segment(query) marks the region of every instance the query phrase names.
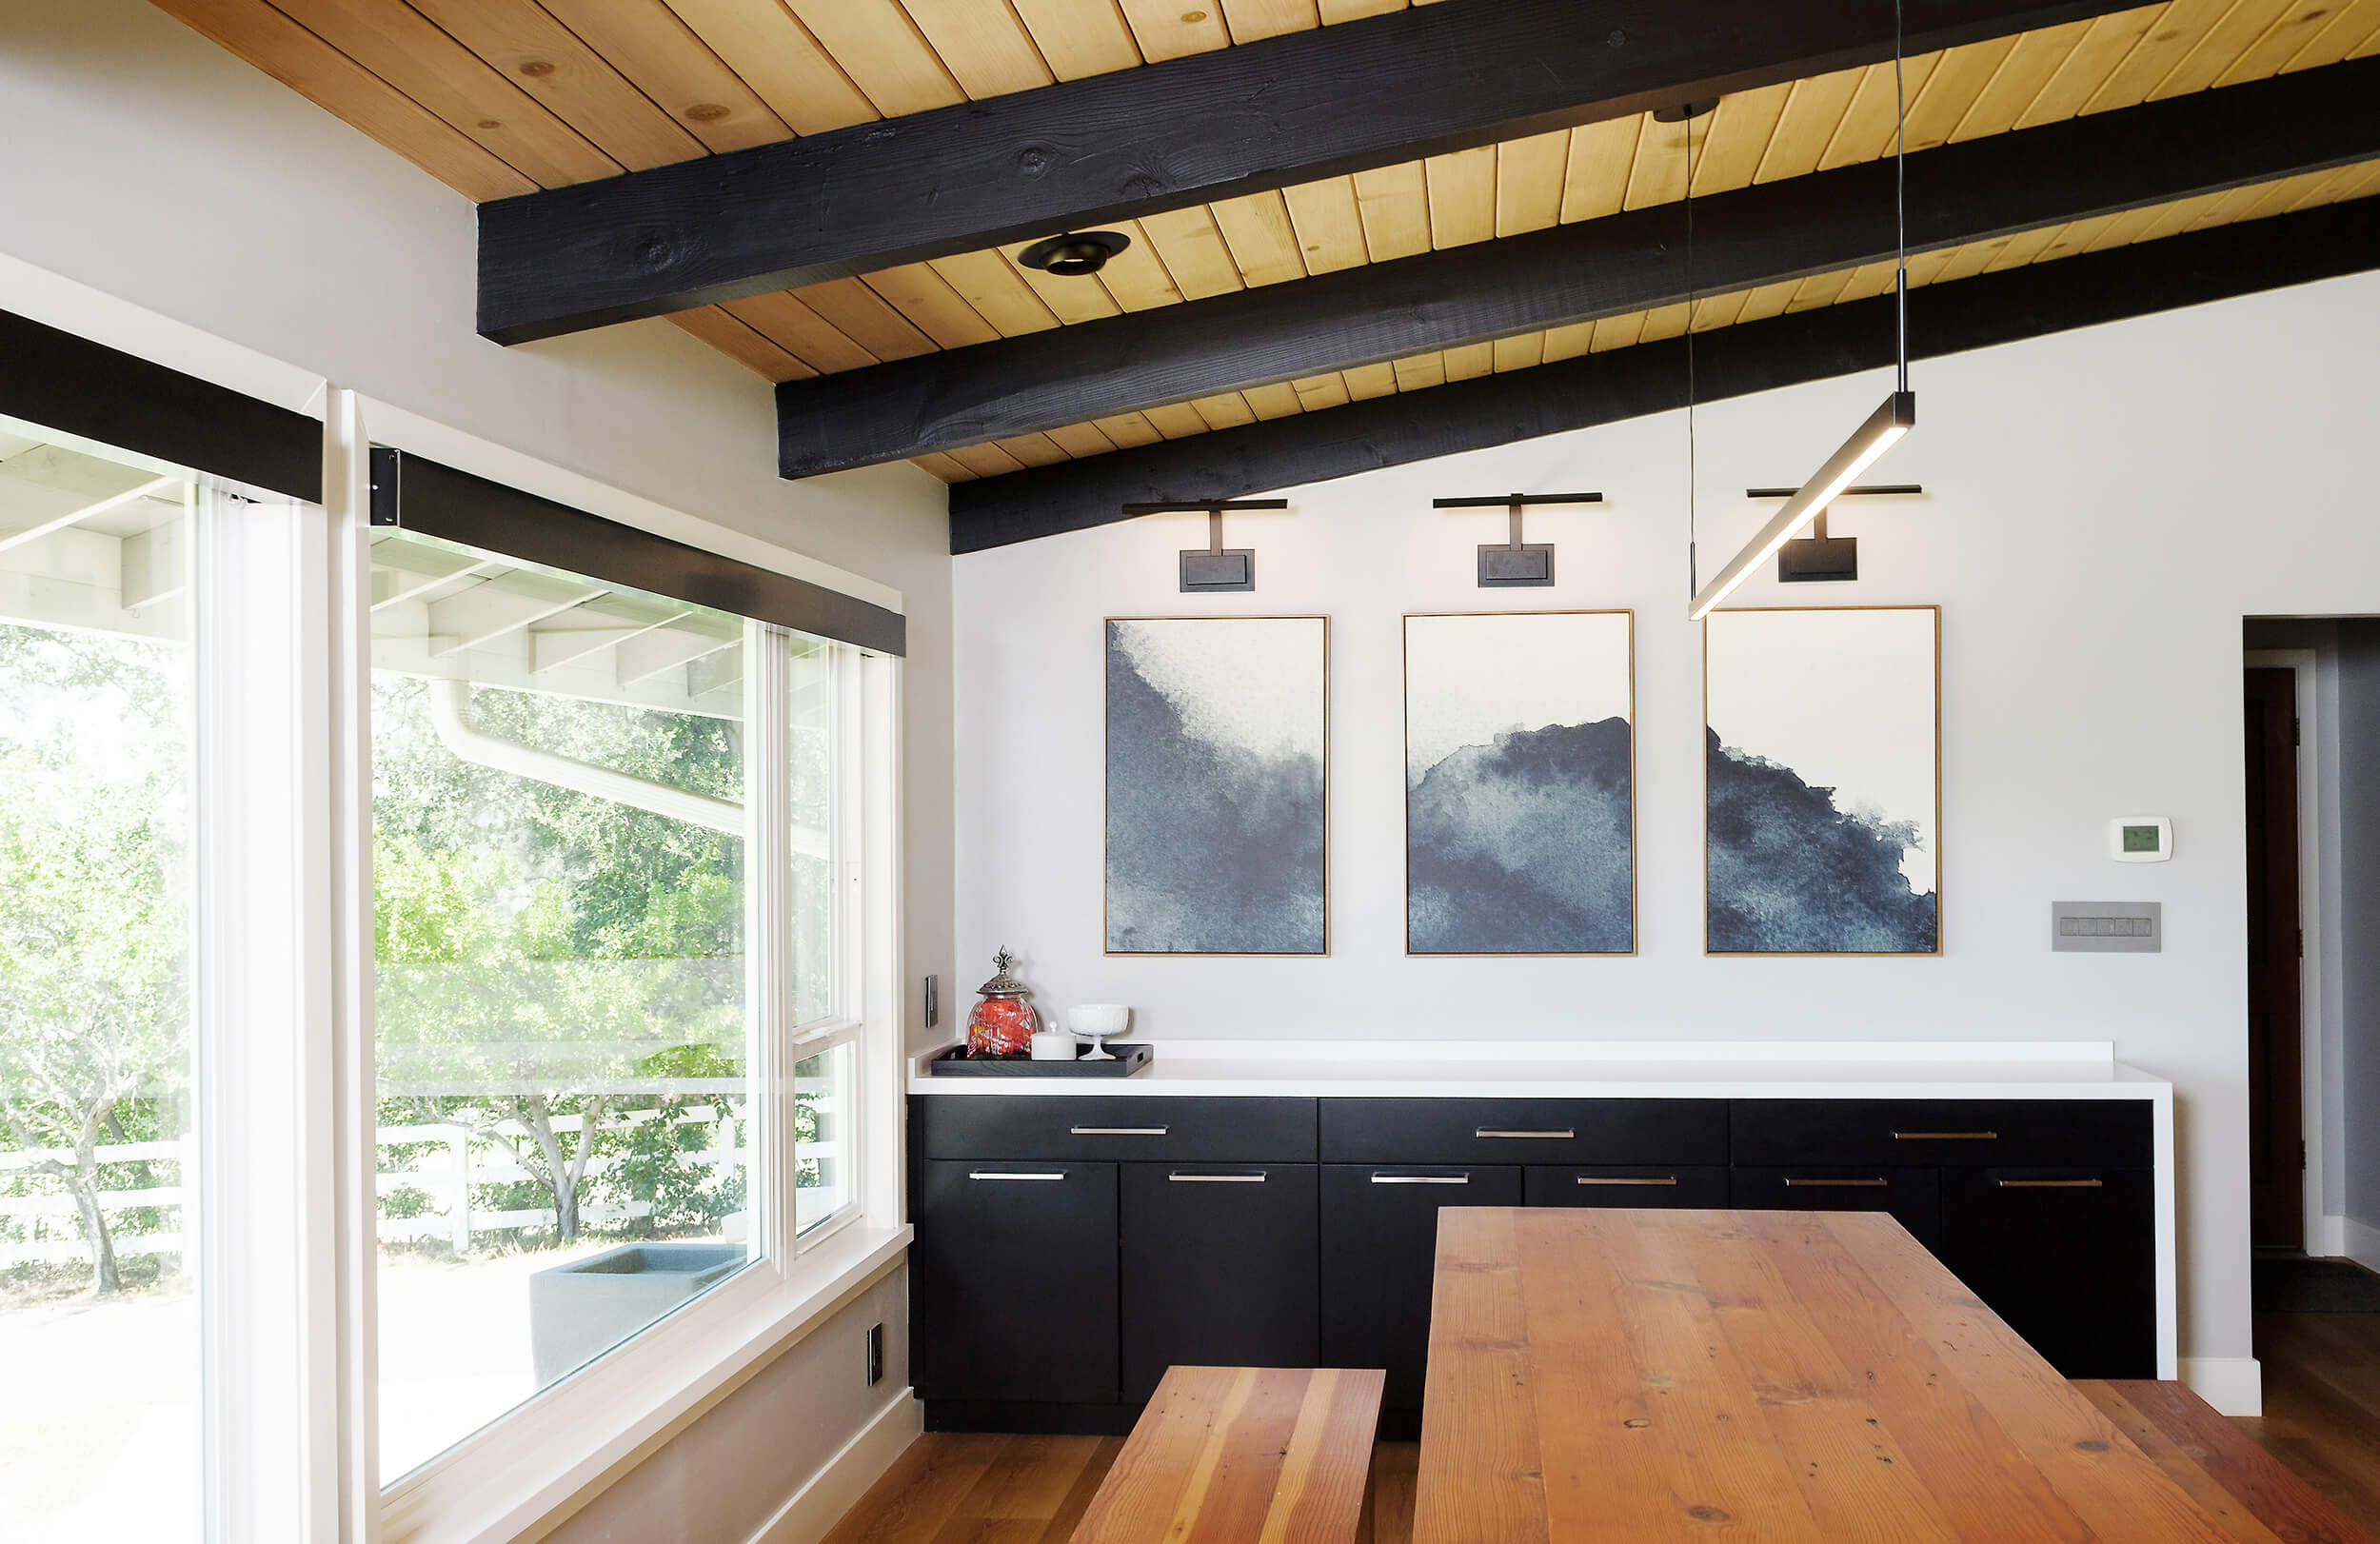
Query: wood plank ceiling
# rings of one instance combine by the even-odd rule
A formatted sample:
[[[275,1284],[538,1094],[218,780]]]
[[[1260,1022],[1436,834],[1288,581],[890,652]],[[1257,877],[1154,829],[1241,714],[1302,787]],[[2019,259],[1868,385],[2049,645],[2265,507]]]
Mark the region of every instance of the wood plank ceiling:
[[[479,202],[1142,65],[1403,9],[1401,0],[156,0],[157,5]],[[1673,202],[1687,193],[1687,129],[1644,114],[1125,221],[1134,245],[1095,278],[1055,278],[1017,266],[1013,251],[975,251],[684,312],[676,323],[771,381],[805,378]],[[1905,65],[1909,148],[1914,151],[2380,53],[2380,0],[2176,0],[1913,57]],[[1683,305],[1210,397],[917,459],[947,482],[986,476],[1678,335],[1689,322]],[[1894,144],[1894,69],[1882,64],[1741,92],[1694,125],[1692,194],[1701,197],[1889,155]],[[1914,286],[2380,193],[2380,164],[2365,164],[1912,259]],[[1881,293],[1892,282],[1887,265],[1699,300],[1696,330]]]

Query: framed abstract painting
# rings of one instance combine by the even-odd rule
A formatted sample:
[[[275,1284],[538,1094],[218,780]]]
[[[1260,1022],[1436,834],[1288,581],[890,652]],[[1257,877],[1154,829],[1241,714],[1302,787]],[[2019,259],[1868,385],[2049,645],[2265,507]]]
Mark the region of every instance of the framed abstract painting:
[[[1939,617],[1937,606],[1720,610],[1705,620],[1707,952],[1716,955],[1938,955],[1942,948],[1940,893]]]
[[[1407,952],[1412,955],[1630,955],[1636,947],[1632,613],[1620,611],[1408,615],[1404,620]]]
[[[1327,953],[1327,618],[1226,618],[1108,619],[1105,627],[1105,950],[1113,955],[1319,955]]]

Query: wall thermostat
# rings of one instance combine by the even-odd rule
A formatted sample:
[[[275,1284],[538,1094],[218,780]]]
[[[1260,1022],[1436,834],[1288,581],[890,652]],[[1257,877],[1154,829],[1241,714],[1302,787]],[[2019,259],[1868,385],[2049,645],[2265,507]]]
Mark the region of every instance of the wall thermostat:
[[[2171,819],[2152,816],[2118,817],[2109,824],[2110,856],[2119,862],[2158,862],[2170,861],[2172,855],[2173,834]]]

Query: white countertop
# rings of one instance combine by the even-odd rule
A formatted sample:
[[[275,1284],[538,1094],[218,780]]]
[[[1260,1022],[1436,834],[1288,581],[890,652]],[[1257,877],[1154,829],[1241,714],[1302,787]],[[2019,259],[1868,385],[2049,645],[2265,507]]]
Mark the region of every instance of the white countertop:
[[[1151,1065],[1132,1077],[932,1077],[922,1067],[944,1045],[912,1056],[909,1087],[915,1093],[942,1096],[1220,1096],[1255,1097],[2170,1099],[2171,1083],[2115,1060],[2110,1041],[1957,1041],[1801,1042],[1754,1041],[1307,1041],[1150,1040],[1156,1051]]]

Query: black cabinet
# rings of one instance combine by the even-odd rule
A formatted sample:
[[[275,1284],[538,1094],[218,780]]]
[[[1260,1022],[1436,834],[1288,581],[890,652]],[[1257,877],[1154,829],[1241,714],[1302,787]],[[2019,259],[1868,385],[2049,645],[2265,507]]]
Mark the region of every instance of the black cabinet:
[[[1707,1209],[1730,1207],[1728,1168],[1715,1165],[1661,1165],[1567,1167],[1531,1165],[1524,1170],[1524,1203],[1529,1206]]]
[[[2061,1373],[2076,1379],[2153,1377],[2156,1361],[2154,1226],[2152,1170],[1977,1169],[1943,1171],[1941,1184],[1942,1240],[1936,1252],[1947,1267]]]
[[[1118,1176],[1115,1164],[979,1161],[922,1160],[913,1165],[912,1317],[916,1388],[924,1398],[1104,1404],[1116,1401],[1119,1388]]]
[[[1384,1409],[1417,1411],[1422,1399],[1438,1211],[1448,1206],[1508,1207],[1523,1204],[1522,1173],[1517,1165],[1447,1167],[1324,1164],[1321,1170],[1320,1261],[1322,1365],[1385,1370]]]
[[[912,1099],[911,1136],[914,1150],[924,1158],[962,1160],[984,1157],[1094,1161],[1313,1162],[1317,1156],[1317,1101],[1311,1099],[1200,1098],[1148,1096],[1019,1097],[942,1095]]]
[[[911,1098],[913,1367],[930,1430],[1125,1432],[1167,1366],[1205,1364],[1383,1368],[1391,1428],[1409,1431],[1422,1399],[1438,1214],[1446,1206],[1702,1207],[1888,1212],[2066,1376],[2152,1377],[2157,1373],[2153,1108],[2146,1099],[1672,1099],[1258,1098],[1103,1094],[1006,1095],[969,1091]]]
[[[1572,1164],[1725,1164],[1728,1160],[1728,1103],[1723,1100],[1664,1099],[1331,1099],[1320,1101],[1320,1158],[1325,1163]]]
[[[1730,1178],[1731,1206],[1744,1210],[1790,1210],[1889,1213],[1930,1251],[1937,1248],[1940,1233],[1939,1179],[1934,1169],[1876,1166],[1857,1168],[1805,1164],[1788,1168],[1735,1168]]]
[[[1927,1166],[2080,1165],[2147,1168],[2152,1166],[2152,1111],[2147,1100],[2030,1099],[2026,1100],[1739,1099],[1731,1106],[1732,1162],[1751,1166],[1804,1164]]]
[[[1122,1396],[1143,1401],[1173,1365],[1312,1367],[1319,1361],[1318,1170],[1313,1164],[1131,1164],[1121,1165]]]

